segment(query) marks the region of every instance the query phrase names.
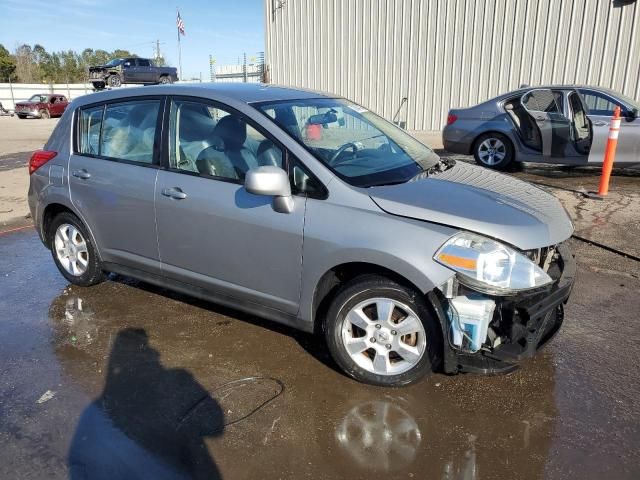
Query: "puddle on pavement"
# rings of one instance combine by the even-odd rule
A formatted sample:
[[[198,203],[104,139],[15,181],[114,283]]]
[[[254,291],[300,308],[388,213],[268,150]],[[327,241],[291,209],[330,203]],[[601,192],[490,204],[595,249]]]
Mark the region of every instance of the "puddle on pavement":
[[[144,460],[157,457],[147,468],[169,467],[191,474],[224,471],[231,479],[245,474],[249,479],[262,472],[268,478],[287,471],[286,479],[315,471],[317,478],[366,478],[383,472],[386,476],[475,480],[490,475],[497,478],[540,478],[549,452],[557,412],[554,403],[554,369],[548,356],[536,360],[536,371],[495,378],[435,376],[415,386],[403,389],[383,389],[357,384],[335,371],[322,349],[306,335],[252,318],[238,320],[216,312],[216,307],[178,296],[177,300],[156,294],[162,291],[128,282],[111,282],[92,289],[66,288],[52,301],[49,311],[55,354],[68,382],[80,385],[95,400],[82,415],[72,443],[73,459],[104,471],[104,455],[97,461],[89,452],[105,449],[104,440],[109,438],[126,451],[152,452]],[[205,445],[210,449],[204,461],[190,450]],[[101,426],[102,433],[93,439],[85,430]],[[119,434],[103,431],[109,423],[115,425]],[[200,428],[188,427],[186,436],[179,435],[186,424]],[[78,436],[86,436],[88,444],[78,443]],[[185,450],[180,458],[174,449]]]

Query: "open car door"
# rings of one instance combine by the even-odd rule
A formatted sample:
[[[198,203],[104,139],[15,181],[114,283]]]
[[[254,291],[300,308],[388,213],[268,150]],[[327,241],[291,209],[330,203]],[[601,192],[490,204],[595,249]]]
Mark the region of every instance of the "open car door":
[[[540,133],[540,148],[545,162],[556,163],[580,163],[587,160],[587,155],[576,152],[573,140],[573,122],[565,116],[558,100],[562,101],[562,92],[555,92],[549,89],[533,89],[526,92],[521,98],[521,103],[525,110],[533,119]]]

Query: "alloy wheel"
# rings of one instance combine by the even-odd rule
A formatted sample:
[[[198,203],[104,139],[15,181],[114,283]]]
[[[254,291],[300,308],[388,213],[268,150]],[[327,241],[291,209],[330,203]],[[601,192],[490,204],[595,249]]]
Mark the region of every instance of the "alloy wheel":
[[[342,326],[342,339],[344,347],[351,359],[360,367],[372,373],[379,375],[396,375],[404,373],[414,367],[426,352],[426,336],[423,324],[416,313],[406,305],[389,298],[372,298],[358,304],[348,312]]]
[[[86,241],[80,231],[74,225],[63,223],[56,230],[54,242],[56,256],[61,266],[70,274],[74,276],[81,276],[86,272],[89,264],[89,254]]]
[[[478,156],[481,162],[486,165],[490,165],[492,166],[498,164],[503,161],[507,154],[506,146],[499,138],[486,138],[478,147]]]

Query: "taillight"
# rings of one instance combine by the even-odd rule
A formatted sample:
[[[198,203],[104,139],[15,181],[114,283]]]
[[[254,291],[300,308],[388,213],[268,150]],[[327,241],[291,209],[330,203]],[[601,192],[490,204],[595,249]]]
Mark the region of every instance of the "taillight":
[[[452,124],[458,119],[457,115],[456,115],[449,113],[447,119],[447,125],[451,125]]]
[[[29,174],[32,174],[38,169],[56,156],[58,152],[41,150],[36,150],[32,155],[29,161]]]

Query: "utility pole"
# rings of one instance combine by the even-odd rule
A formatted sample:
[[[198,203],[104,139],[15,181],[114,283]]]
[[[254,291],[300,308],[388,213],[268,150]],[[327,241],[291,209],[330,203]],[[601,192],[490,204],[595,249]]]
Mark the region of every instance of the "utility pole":
[[[247,58],[246,51],[243,55],[243,79],[244,83],[247,83]]]
[[[160,51],[160,42],[158,38],[156,41],[156,47],[155,56],[156,62],[159,62],[161,56]]]

